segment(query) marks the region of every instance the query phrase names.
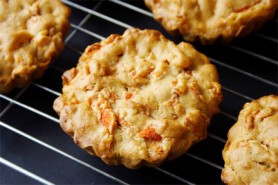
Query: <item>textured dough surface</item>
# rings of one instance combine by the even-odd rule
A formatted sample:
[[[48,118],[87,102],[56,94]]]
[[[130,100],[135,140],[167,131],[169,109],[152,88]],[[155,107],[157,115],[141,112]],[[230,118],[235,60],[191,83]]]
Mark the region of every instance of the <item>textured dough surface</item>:
[[[205,138],[207,133],[207,128],[214,113],[218,112],[218,107],[222,98],[221,87],[218,82],[218,76],[215,68],[204,55],[195,50],[191,45],[183,42],[177,45],[165,38],[160,32],[153,30],[147,30],[129,29],[122,35],[113,34],[105,40],[87,47],[84,53],[80,58],[77,67],[67,71],[63,75],[63,94],[54,101],[54,109],[60,116],[60,124],[64,131],[73,137],[74,141],[82,148],[99,157],[108,164],[122,164],[129,168],[136,168],[142,165],[157,166],[167,159],[172,159],[184,153],[193,144]]]
[[[225,163],[221,178],[226,184],[237,185],[245,184],[252,185],[278,185],[278,96],[273,95],[269,95],[245,104],[243,109],[240,113],[237,123],[229,130],[228,136],[228,140],[223,151],[223,156]]]
[[[68,18],[70,10],[58,0],[1,0],[0,3],[0,93],[6,93],[10,91],[15,87],[24,87],[29,81],[40,77],[47,68],[54,56],[61,52],[63,48],[63,36],[67,31],[69,27]]]
[[[192,42],[196,40],[200,40],[204,44],[212,43],[216,41],[227,42],[236,37],[248,34],[255,29],[259,27],[267,20],[273,17],[278,6],[278,0],[145,0],[145,3],[153,13],[156,20],[162,23],[165,29],[171,33],[180,33],[186,41]]]

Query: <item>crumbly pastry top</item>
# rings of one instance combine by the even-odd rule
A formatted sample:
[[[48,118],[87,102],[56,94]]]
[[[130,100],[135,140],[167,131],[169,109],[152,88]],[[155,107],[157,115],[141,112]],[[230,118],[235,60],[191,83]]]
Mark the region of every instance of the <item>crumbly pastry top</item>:
[[[253,101],[250,103],[245,104],[243,109],[240,113],[237,123],[229,130],[227,143],[223,151],[223,156],[225,163],[221,178],[225,183],[233,185],[247,184],[254,185],[271,185],[278,184],[278,96],[273,95],[269,95]]]
[[[77,67],[67,71],[63,75],[63,94],[54,101],[54,109],[60,116],[60,124],[64,131],[72,136],[78,145],[92,154],[98,156],[108,164],[122,164],[129,168],[136,168],[142,165],[157,166],[166,159],[172,159],[184,153],[192,144],[205,138],[210,119],[214,113],[218,112],[218,107],[222,98],[221,87],[218,82],[218,76],[215,68],[204,55],[195,50],[191,45],[183,42],[177,45],[165,38],[160,32],[152,30],[141,30],[133,28],[126,31],[122,36],[114,34],[110,36],[105,40],[87,47],[84,53],[80,58]]]
[[[267,20],[273,17],[278,6],[278,0],[145,0],[146,5],[148,6],[153,13],[155,19],[162,23],[166,30],[173,33],[179,33],[183,36],[185,40],[190,41],[200,40],[204,44],[212,43],[218,40],[223,42],[227,42],[236,37],[248,34],[256,28],[260,27],[261,24]]]
[[[0,93],[10,92],[15,87],[22,87],[32,79],[40,77],[48,66],[52,58],[60,52],[63,48],[63,36],[67,31],[69,27],[68,18],[70,10],[58,0],[1,0],[0,3]]]

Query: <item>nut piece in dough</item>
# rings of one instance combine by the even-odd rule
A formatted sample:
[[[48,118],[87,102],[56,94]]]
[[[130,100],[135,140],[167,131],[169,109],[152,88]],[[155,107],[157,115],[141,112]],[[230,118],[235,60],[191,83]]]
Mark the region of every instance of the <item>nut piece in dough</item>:
[[[218,76],[215,68],[204,55],[195,50],[191,45],[183,42],[177,45],[165,38],[160,32],[153,30],[141,30],[133,28],[128,30],[122,35],[113,34],[106,39],[88,47],[80,58],[76,68],[66,71],[63,75],[63,94],[54,101],[54,108],[60,117],[60,125],[65,132],[72,136],[76,143],[91,154],[98,156],[106,163],[115,165],[122,164],[129,168],[137,168],[143,165],[150,166],[158,166],[165,160],[173,159],[183,154],[193,144],[205,138],[212,115],[218,112],[219,104],[222,98],[221,87],[218,82]]]
[[[224,183],[231,185],[243,185],[247,184],[254,185],[271,185],[278,184],[278,96],[273,95],[269,95],[245,104],[239,115],[238,120],[235,124],[229,131],[228,136],[228,140],[223,151],[223,156],[225,164],[221,177]]]
[[[258,28],[267,20],[273,17],[278,6],[278,0],[145,0],[145,3],[153,13],[155,19],[163,25],[168,32],[181,34],[186,41],[192,42],[198,40],[205,44],[210,44],[216,41],[223,42],[228,42],[236,37],[246,35]]]
[[[40,77],[48,67],[53,57],[60,53],[63,48],[63,37],[69,29],[68,17],[70,13],[69,8],[64,5],[58,0],[1,0],[0,3],[0,93],[8,93],[15,87],[21,88],[32,80]]]

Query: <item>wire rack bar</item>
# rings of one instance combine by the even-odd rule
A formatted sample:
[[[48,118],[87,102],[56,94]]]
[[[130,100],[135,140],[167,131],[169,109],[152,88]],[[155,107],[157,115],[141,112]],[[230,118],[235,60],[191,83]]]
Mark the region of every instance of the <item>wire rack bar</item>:
[[[265,61],[275,65],[278,66],[278,61],[276,61],[272,59],[256,53],[252,52],[234,45],[227,45],[227,47],[228,47],[241,52],[247,54],[256,58],[258,58]]]
[[[215,135],[216,134],[208,133],[208,136],[223,143],[226,143],[227,140]]]
[[[87,34],[100,40],[102,40],[106,38],[96,33],[92,32],[77,25],[73,24],[71,24],[71,28],[72,27],[75,29]]]
[[[219,113],[235,121],[237,121],[237,118],[236,117],[229,114],[223,111],[220,111]]]
[[[57,123],[59,123],[59,120],[45,113],[40,111],[25,104],[21,103],[20,102],[8,97],[3,95],[4,94],[0,94],[0,97],[8,101],[9,101],[14,104],[19,105],[19,106],[24,108],[35,113],[44,117],[48,119]]]
[[[264,35],[260,33],[256,33],[257,36],[267,40],[275,43],[278,44],[278,39]]]
[[[52,94],[57,95],[55,96],[59,96],[62,94],[58,92],[51,89],[47,87],[34,82],[32,84],[37,87],[39,87],[39,88],[51,93]]]
[[[75,25],[72,23],[70,23],[70,25],[73,29],[75,26],[78,27],[83,26],[83,24],[92,16],[89,14],[88,13],[78,25]],[[72,38],[76,33],[77,30],[75,28],[66,38],[64,41],[65,46]]]
[[[113,176],[103,171],[98,169],[93,166],[86,163],[85,162],[78,159],[48,144],[42,141],[37,139],[32,136],[25,133],[1,121],[0,122],[0,126],[1,126],[11,131],[24,137],[25,138],[30,140],[51,150],[59,154],[76,162],[90,169],[111,179],[121,184],[127,185],[130,184]]]
[[[116,19],[110,17],[103,14],[97,12],[93,10],[79,5],[70,1],[66,0],[62,0],[62,2],[63,2],[69,6],[73,7],[80,10],[84,12],[90,13],[90,14],[98,17],[108,21],[115,24],[119,25],[125,28],[129,28],[133,27],[129,25]]]
[[[191,185],[195,185],[195,184],[181,177],[167,171],[159,167],[155,167],[155,169],[163,173],[176,179],[186,184]]]
[[[13,104],[14,103],[10,102],[9,103],[0,113],[0,118],[6,113]],[[22,94],[28,89],[30,85],[27,85],[26,87],[21,90],[20,91],[14,98],[16,100],[20,97],[21,97]]]
[[[83,53],[75,48],[71,47],[67,45],[66,44],[66,48],[67,48],[72,51],[80,55],[84,54]],[[63,71],[64,71],[64,70],[63,69]]]
[[[13,169],[18,172],[27,176],[43,184],[50,185],[54,185],[53,183],[45,179],[40,177],[33,173],[23,168],[22,168],[19,166],[1,157],[0,158],[0,163],[1,163]]]
[[[219,61],[219,60],[214,59],[210,57],[208,58],[214,63],[222,66],[223,67],[227,68],[233,71],[235,71],[239,73],[243,74],[247,76],[262,82],[264,83],[278,88],[278,84],[271,81],[267,80],[263,78],[253,74],[237,68],[232,66]]]
[[[83,26],[89,19],[91,16],[92,15],[88,13],[82,20],[78,25],[75,25],[71,23],[71,27],[75,28],[74,27],[74,26],[79,27]],[[70,39],[75,35],[76,31],[77,30],[73,30],[67,37],[65,40],[65,45],[70,41],[68,40],[72,40]],[[104,1],[99,1],[95,7],[92,9],[96,10],[103,2]]]
[[[211,161],[204,159],[195,155],[190,154],[192,153],[187,152],[187,153],[184,154],[187,155],[193,158],[203,162],[204,163],[209,164],[207,165],[213,166],[213,167],[218,169],[221,170],[223,169],[223,167],[211,162]]]
[[[251,101],[255,99],[243,94],[231,89],[226,87],[222,85],[222,88],[223,90],[228,92],[237,96],[245,99],[249,101]]]

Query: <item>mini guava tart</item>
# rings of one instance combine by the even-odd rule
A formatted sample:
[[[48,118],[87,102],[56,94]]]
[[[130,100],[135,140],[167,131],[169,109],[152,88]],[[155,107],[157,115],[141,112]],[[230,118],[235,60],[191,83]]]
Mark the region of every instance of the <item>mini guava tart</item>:
[[[210,44],[216,42],[228,42],[237,37],[246,35],[258,28],[266,21],[273,17],[278,6],[278,0],[145,0],[145,3],[153,13],[155,19],[163,25],[168,32],[173,33],[181,34],[186,41],[192,42],[197,40],[204,44]]]
[[[231,185],[235,184],[236,185],[250,184],[255,185],[271,185],[278,184],[278,96],[274,95],[268,95],[270,96],[265,96],[251,102],[245,104],[239,115],[238,120],[235,124],[229,131],[228,136],[228,140],[223,151],[223,156],[225,164],[221,177],[224,183]]]
[[[63,42],[63,37],[67,32],[69,28],[69,24],[68,17],[70,13],[70,9],[63,4],[58,0],[1,0],[0,3],[0,93],[8,93],[15,87],[19,88],[23,87],[32,80],[41,77],[46,69],[47,69],[52,59],[62,51],[64,45]]]
[[[123,35],[113,34],[103,41],[88,46],[80,58],[76,68],[72,68],[63,74],[63,94],[54,101],[54,108],[60,117],[60,124],[63,130],[70,135],[79,146],[93,155],[100,157],[105,163],[115,165],[122,164],[129,168],[137,168],[143,165],[150,166],[159,166],[163,161],[176,158],[186,152],[191,145],[207,137],[207,131],[212,115],[218,112],[219,104],[222,100],[221,87],[219,83],[216,69],[209,61],[206,56],[195,50],[191,45],[184,42],[177,45],[163,36],[160,32],[153,30],[141,30],[133,28],[125,31]]]

